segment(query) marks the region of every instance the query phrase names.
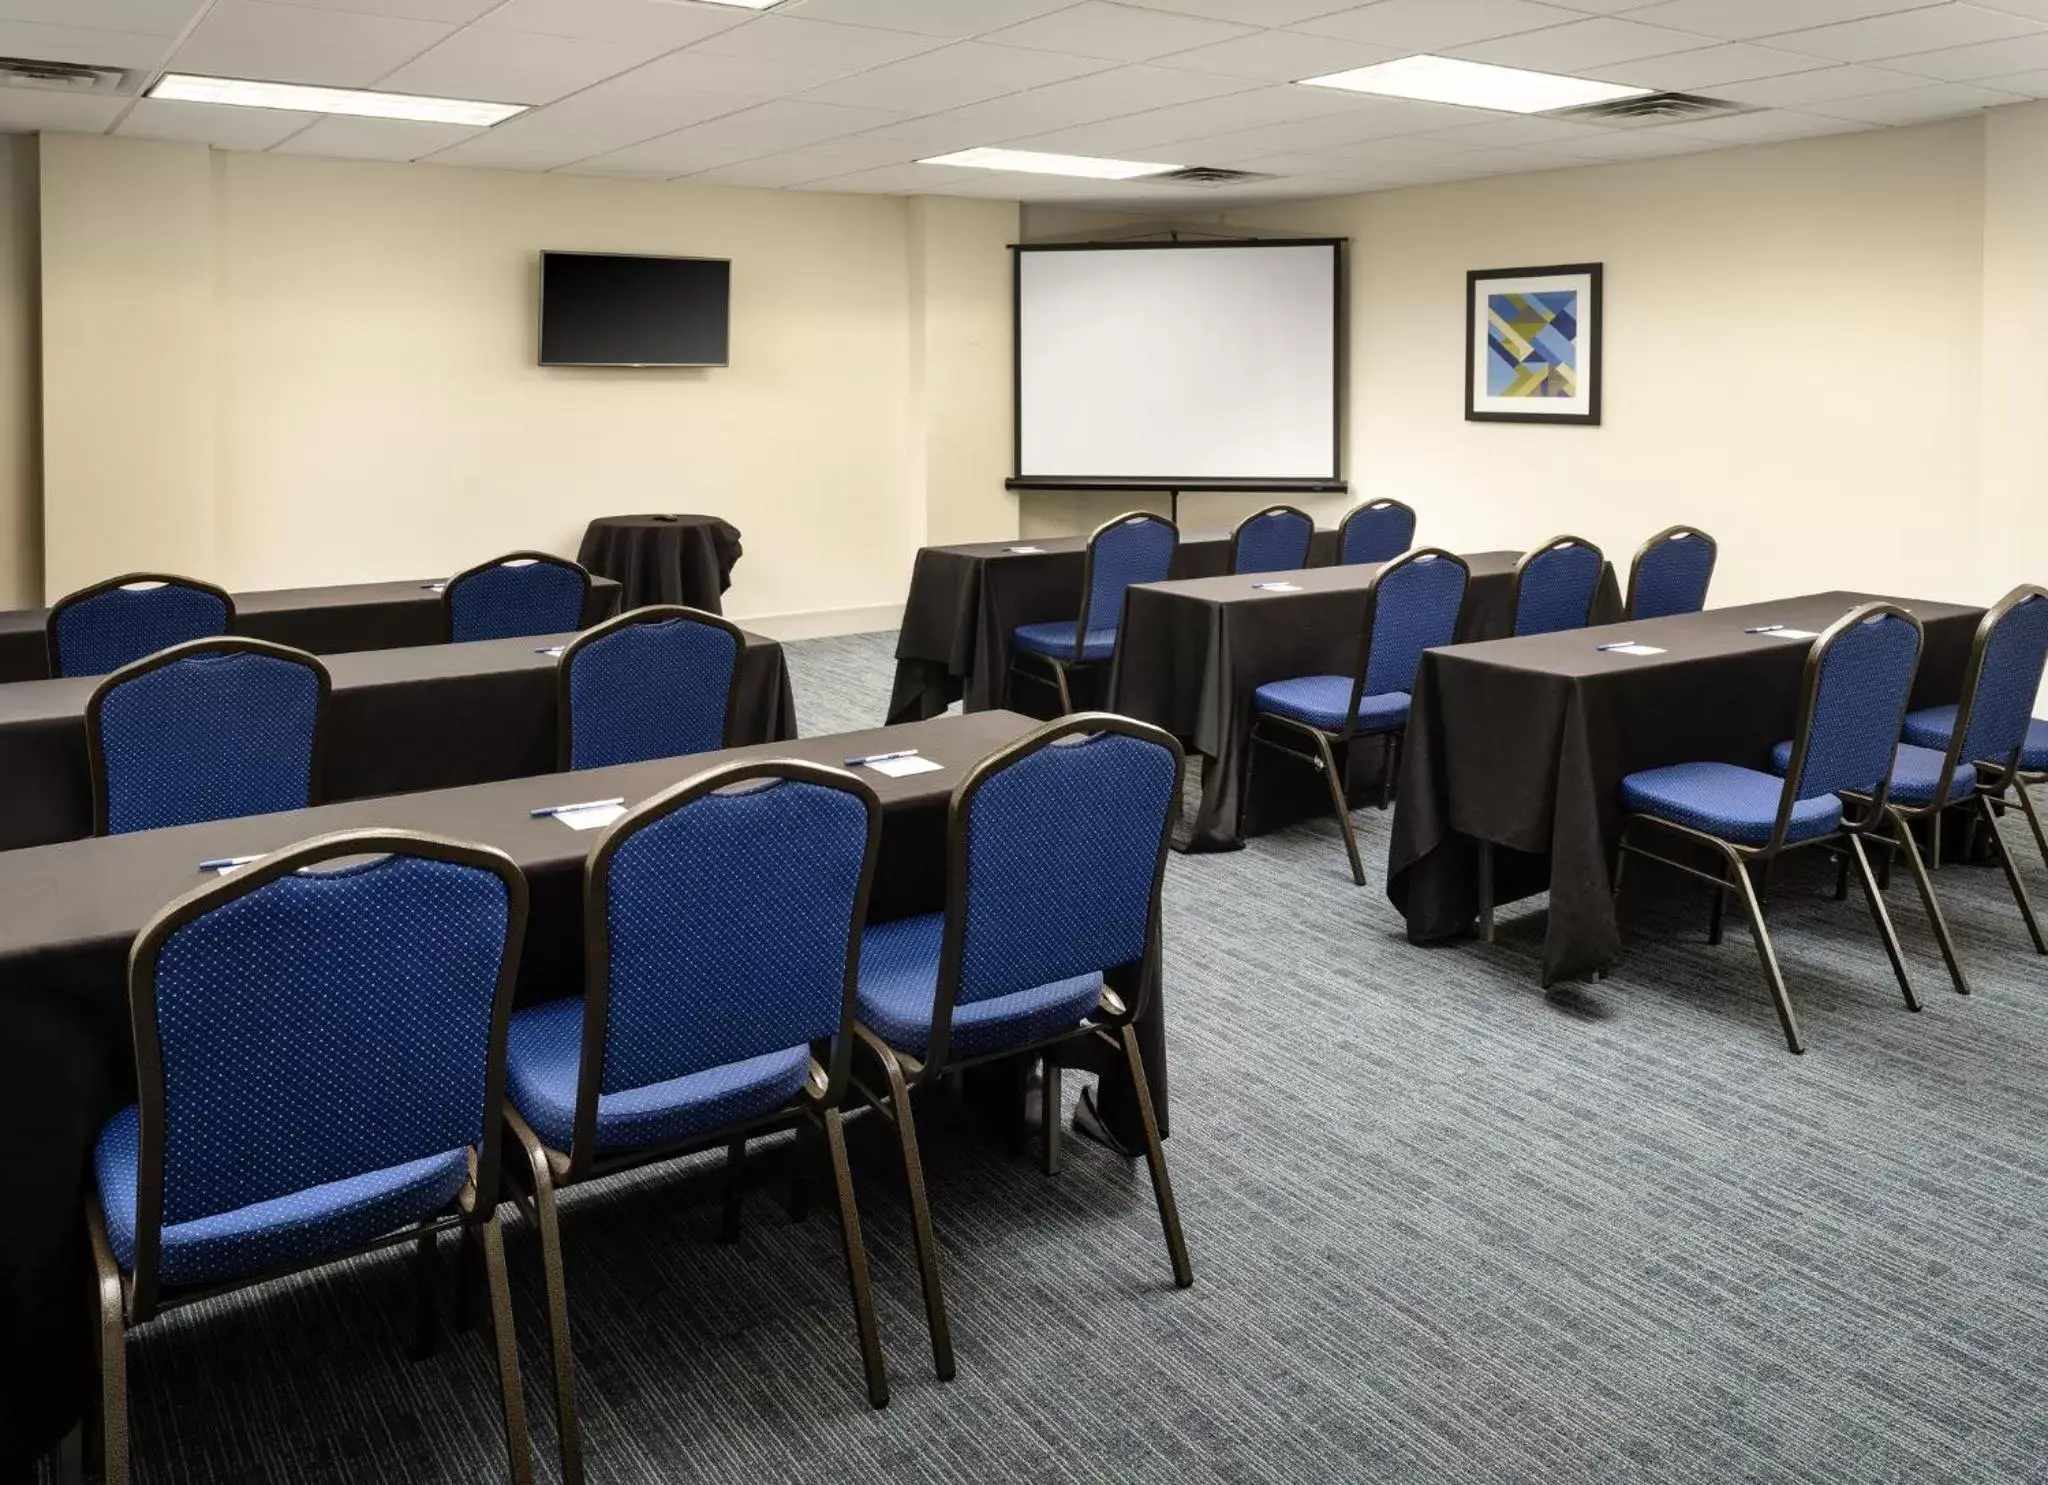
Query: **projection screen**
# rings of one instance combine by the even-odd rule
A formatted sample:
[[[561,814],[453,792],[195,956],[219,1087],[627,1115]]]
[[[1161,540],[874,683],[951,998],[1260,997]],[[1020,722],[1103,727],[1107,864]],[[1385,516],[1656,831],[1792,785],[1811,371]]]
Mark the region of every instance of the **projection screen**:
[[[1319,239],[1264,242],[1173,242],[1024,246],[1015,249],[1017,438],[1013,488],[1115,486],[1167,489],[1341,489],[1342,240]]]

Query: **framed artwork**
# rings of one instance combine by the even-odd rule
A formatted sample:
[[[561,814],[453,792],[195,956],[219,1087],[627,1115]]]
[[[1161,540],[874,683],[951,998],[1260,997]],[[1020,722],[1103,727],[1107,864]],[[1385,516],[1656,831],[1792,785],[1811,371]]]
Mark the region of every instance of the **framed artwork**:
[[[1480,421],[1598,425],[1601,419],[1602,267],[1598,263],[1498,270],[1476,270],[1468,273],[1466,352],[1466,419]]]

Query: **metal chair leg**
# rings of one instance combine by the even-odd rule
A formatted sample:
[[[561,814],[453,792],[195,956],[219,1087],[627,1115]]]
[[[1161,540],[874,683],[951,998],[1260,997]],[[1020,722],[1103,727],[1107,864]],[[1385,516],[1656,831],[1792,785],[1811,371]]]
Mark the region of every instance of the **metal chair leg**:
[[[474,1225],[465,1225],[461,1230],[461,1241],[457,1256],[456,1324],[458,1329],[466,1333],[475,1329],[485,1308],[483,1301],[486,1286],[480,1241]]]
[[[1051,1057],[1042,1058],[1041,1114],[1042,1170],[1046,1176],[1058,1175],[1061,1164],[1061,1118],[1063,1110],[1060,1067]]]
[[[741,1229],[746,1167],[747,1141],[743,1136],[730,1142],[727,1153],[725,1190],[720,1242],[730,1246],[738,1241]]]
[[[870,1402],[876,1409],[886,1407],[891,1398],[873,1305],[867,1264],[839,1111],[829,1107],[819,1114],[833,1171],[842,1240]]]
[[[1718,946],[1723,942],[1724,936],[1727,889],[1725,876],[1722,883],[1712,888],[1712,900],[1710,905],[1708,940],[1709,946]]]
[[[1862,886],[1888,958],[1909,1010],[1918,1011],[1921,1006],[1911,985],[1902,950],[1860,836],[1852,834],[1848,839]]]
[[[423,1360],[437,1353],[440,1337],[438,1233],[430,1228],[421,1232],[414,1240],[412,1260],[415,1307],[414,1332],[410,1354],[414,1360]]]
[[[2048,956],[2048,941],[2044,941],[2042,930],[2013,857],[2006,845],[1990,800],[1986,795],[1979,794],[1977,800],[1989,829],[1993,848],[1998,857],[2017,905],[2031,937],[2037,953]]]
[[[2048,867],[2048,830],[2044,830],[2043,822],[2033,799],[2028,785],[2022,781],[2015,781],[2014,789],[2018,796],[2021,807],[2028,820],[2042,857],[2044,867]]]
[[[1834,900],[1841,902],[1847,901],[1851,862],[1847,852],[1839,852],[1837,856],[1837,877],[1834,893]]]
[[[1913,835],[1909,821],[1895,813],[1891,822],[1900,843],[1898,853],[1903,855],[1931,925],[1954,989],[1958,994],[1969,995],[1971,988],[1960,962],[1950,929]]]
[[[1067,667],[1061,662],[1055,660],[1050,662],[1054,671],[1060,706],[1060,715],[1070,715],[1074,710],[1069,685]]]
[[[579,1415],[575,1397],[575,1371],[566,1286],[565,1268],[553,1177],[544,1148],[528,1126],[514,1114],[505,1123],[526,1160],[524,1176],[532,1194],[535,1223],[539,1233],[555,1396],[554,1404],[564,1485],[578,1485],[584,1476]]]
[[[1478,844],[1478,880],[1480,928],[1482,942],[1493,943],[1495,938],[1494,915],[1494,869],[1493,846],[1490,841],[1480,840]]]
[[[1746,866],[1731,850],[1726,855],[1747,915],[1789,1050],[1796,1054],[1805,1051],[1797,1020],[1765,922],[1762,904]]]
[[[940,1276],[935,1239],[909,1089],[893,1053],[863,1028],[858,1034],[869,1045],[889,1084],[889,1108],[898,1138],[936,1372],[941,1381],[953,1379],[956,1368],[949,1321]]]
[[[1333,807],[1340,825],[1355,885],[1365,885],[1366,878],[1358,848],[1343,779],[1338,769],[1336,758],[1326,735],[1317,728],[1309,733],[1315,739],[1331,795]]]
[[[1929,818],[1930,842],[1929,862],[1932,870],[1939,870],[1942,862],[1943,846],[1943,811],[1936,809]]]
[[[95,1270],[99,1334],[100,1403],[102,1481],[107,1485],[129,1485],[129,1445],[126,1373],[126,1317],[121,1277],[97,1204],[88,1203],[87,1223]]]
[[[1168,1248],[1176,1288],[1190,1288],[1195,1280],[1166,1164],[1155,1111],[1134,1027],[1127,1023],[1120,1031],[1145,1142],[1147,1160],[1163,1231]]]
[[[493,1338],[495,1345],[508,1464],[508,1478],[516,1485],[531,1485],[533,1472],[519,1371],[503,1236],[494,1210],[478,1223],[489,1295]]]

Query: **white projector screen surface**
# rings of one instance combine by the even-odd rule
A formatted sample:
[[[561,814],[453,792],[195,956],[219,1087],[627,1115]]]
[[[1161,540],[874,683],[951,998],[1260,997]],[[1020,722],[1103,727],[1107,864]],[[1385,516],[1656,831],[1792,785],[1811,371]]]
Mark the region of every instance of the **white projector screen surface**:
[[[1153,244],[1018,249],[1017,477],[1024,480],[1131,481],[1167,487],[1226,482],[1332,482],[1338,480],[1339,243]]]

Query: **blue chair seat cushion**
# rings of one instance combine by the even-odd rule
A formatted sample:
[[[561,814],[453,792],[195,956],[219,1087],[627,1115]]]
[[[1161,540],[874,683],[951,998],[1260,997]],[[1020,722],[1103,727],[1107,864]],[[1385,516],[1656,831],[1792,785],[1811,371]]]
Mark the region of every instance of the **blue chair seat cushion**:
[[[1621,784],[1624,809],[1696,830],[1736,844],[1762,847],[1770,842],[1785,787],[1782,777],[1722,762],[1698,761],[1651,769],[1626,776]],[[1824,836],[1840,827],[1842,802],[1834,795],[1795,802],[1786,835],[1788,845]]]
[[[1321,675],[1270,682],[1255,689],[1253,699],[1254,711],[1273,715],[1329,731],[1341,731],[1356,677]],[[1361,733],[1385,733],[1405,729],[1410,709],[1410,696],[1407,691],[1361,696],[1354,730]]]
[[[676,1143],[774,1112],[796,1097],[808,1075],[811,1054],[807,1044],[637,1088],[599,1094],[595,1139],[599,1151],[637,1150]],[[551,1148],[568,1152],[573,1134],[585,1001],[581,996],[557,999],[516,1013],[509,1024],[507,1097],[542,1141]]]
[[[1904,742],[1923,748],[1945,750],[1950,744],[1959,708],[1952,704],[1913,711],[1906,715],[1901,735]],[[2048,719],[2031,719],[2022,750],[2020,764],[2021,770],[2032,773],[2048,771]]]
[[[890,1046],[921,1055],[929,1046],[945,915],[932,914],[869,926],[862,939],[858,997],[860,1019]],[[954,1007],[948,1056],[974,1056],[1035,1042],[1078,1025],[1099,1007],[1103,977],[1092,973]]]
[[[1019,626],[1014,633],[1014,646],[1027,652],[1065,661],[1073,660],[1077,621],[1058,621]],[[1085,664],[1107,661],[1114,654],[1117,632],[1114,628],[1098,629],[1088,631],[1080,658]]]
[[[160,1232],[159,1279],[167,1288],[261,1276],[335,1257],[450,1210],[468,1179],[468,1151],[456,1149],[220,1213],[164,1226]],[[95,1178],[114,1255],[122,1272],[132,1272],[135,1246],[139,1152],[139,1110],[130,1104],[105,1124],[94,1151]]]
[[[1933,803],[1945,752],[1904,742],[1897,748],[1889,798],[1894,802],[1910,808]],[[1949,803],[1967,798],[1976,786],[1976,773],[1973,765],[1963,764],[1957,768],[1949,794]],[[1773,769],[1781,775],[1790,767],[1793,744],[1788,740],[1774,747],[1771,760]]]

